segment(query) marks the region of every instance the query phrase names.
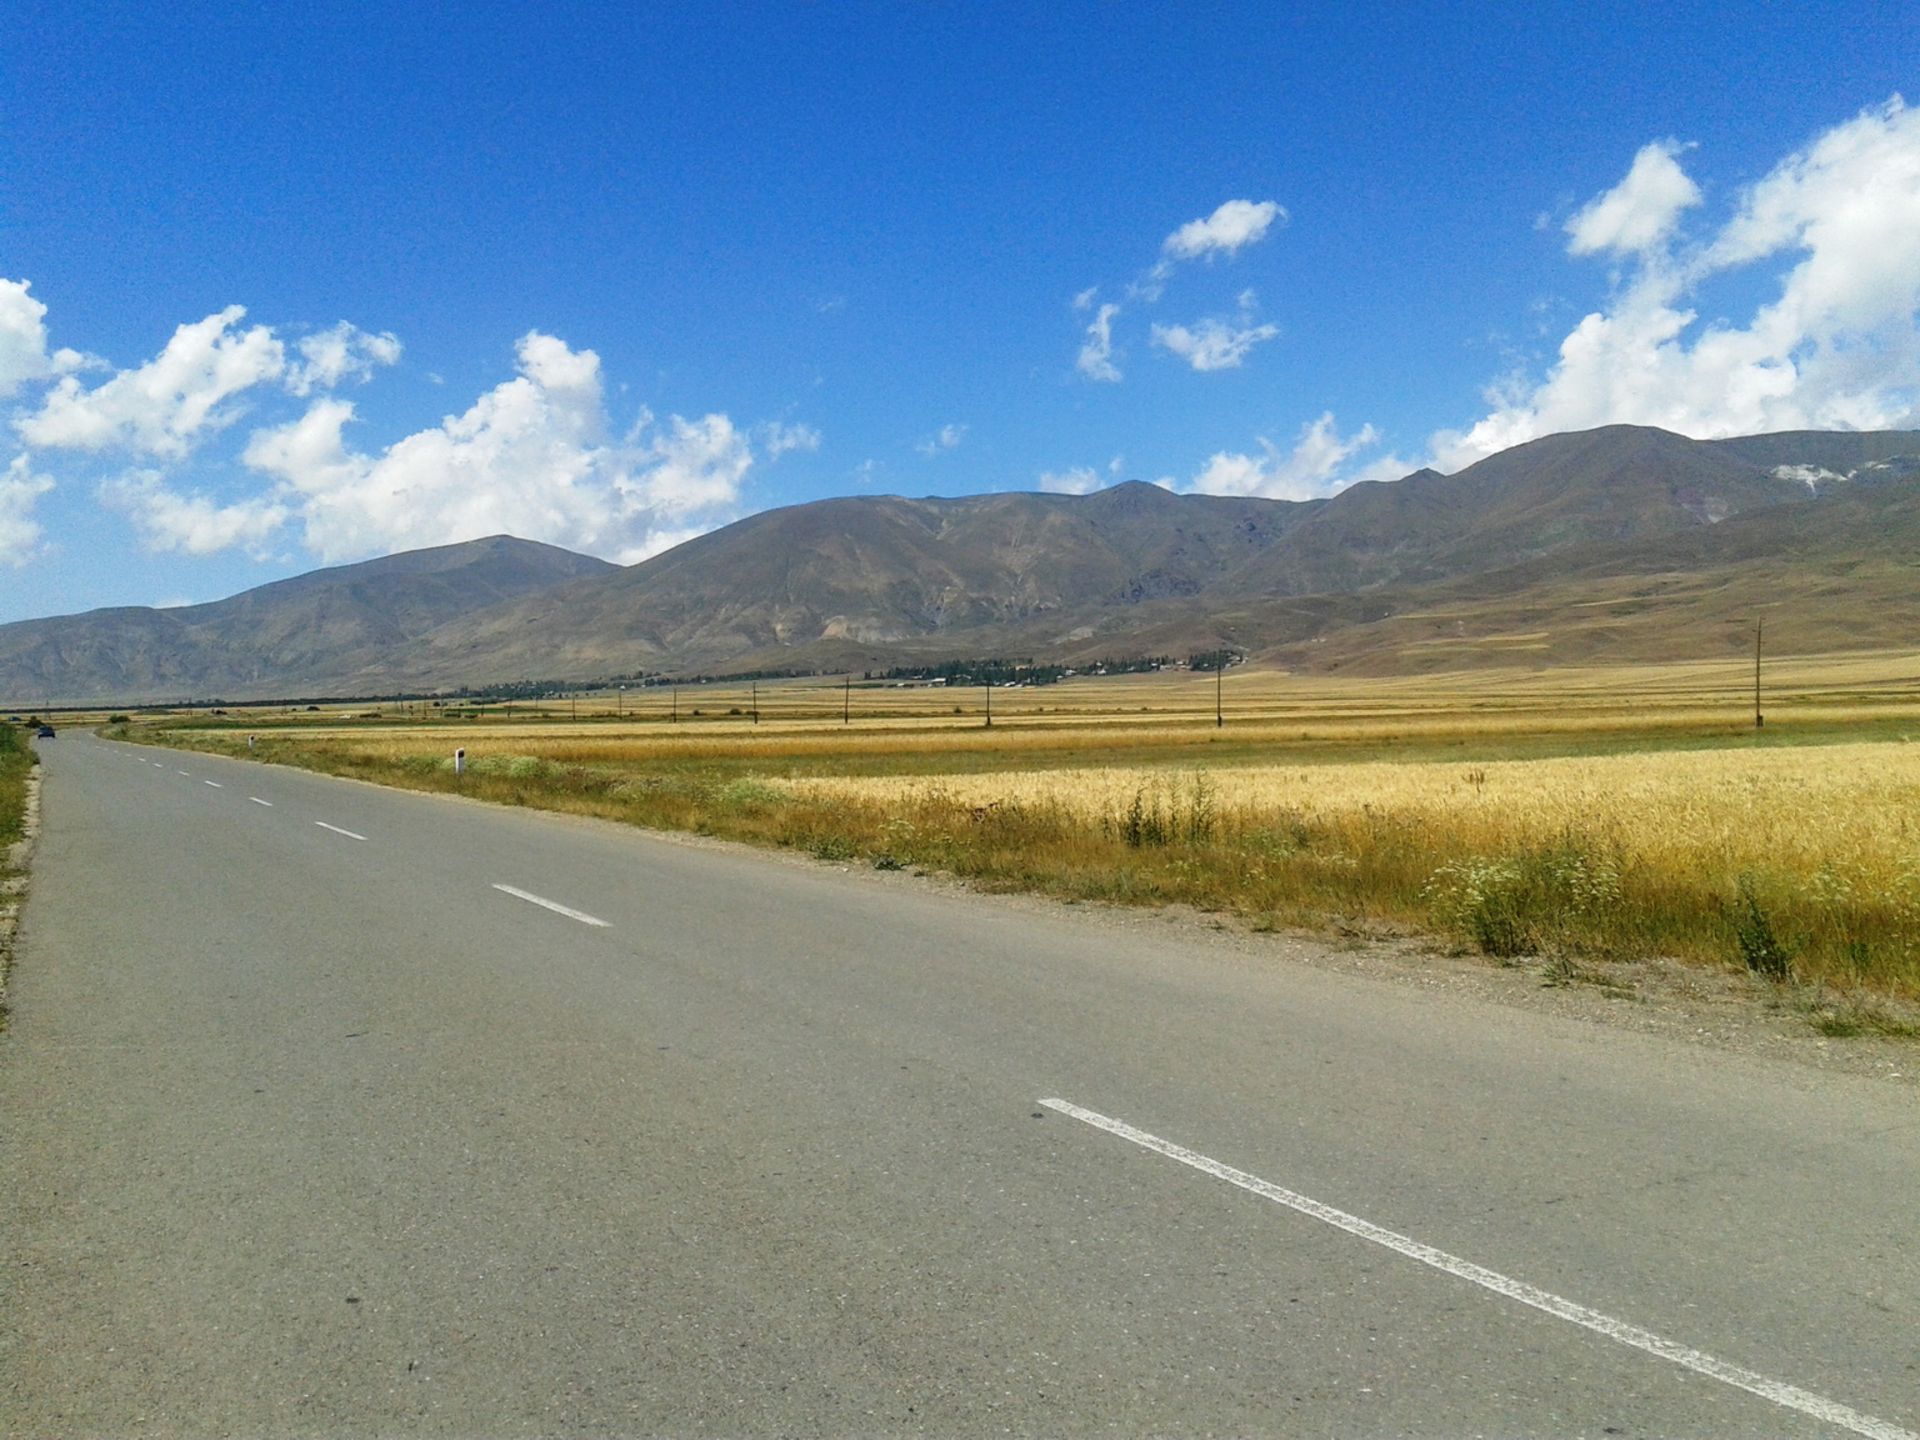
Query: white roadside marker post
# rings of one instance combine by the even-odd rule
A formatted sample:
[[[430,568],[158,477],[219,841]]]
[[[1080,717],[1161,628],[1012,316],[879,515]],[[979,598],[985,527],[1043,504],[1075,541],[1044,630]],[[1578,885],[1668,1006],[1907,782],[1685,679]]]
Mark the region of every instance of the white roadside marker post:
[[[466,750],[462,747],[454,751],[454,773],[458,776],[463,775],[466,767]]]

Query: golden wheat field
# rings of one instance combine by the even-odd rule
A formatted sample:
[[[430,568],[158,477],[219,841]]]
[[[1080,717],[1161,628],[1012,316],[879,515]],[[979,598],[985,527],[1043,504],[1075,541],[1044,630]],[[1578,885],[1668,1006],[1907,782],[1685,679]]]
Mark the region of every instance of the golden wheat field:
[[[1920,745],[1869,743],[1732,751],[1682,751],[1464,764],[1375,762],[1218,768],[1105,766],[928,777],[825,777],[781,781],[796,794],[887,808],[916,808],[935,798],[966,807],[1005,805],[1053,808],[1092,824],[1119,823],[1136,804],[1171,815],[1207,804],[1221,833],[1254,832],[1281,820],[1328,826],[1364,824],[1376,814],[1450,836],[1454,845],[1491,855],[1550,843],[1572,832],[1652,868],[1670,871],[1770,872],[1904,891],[1920,885]]]

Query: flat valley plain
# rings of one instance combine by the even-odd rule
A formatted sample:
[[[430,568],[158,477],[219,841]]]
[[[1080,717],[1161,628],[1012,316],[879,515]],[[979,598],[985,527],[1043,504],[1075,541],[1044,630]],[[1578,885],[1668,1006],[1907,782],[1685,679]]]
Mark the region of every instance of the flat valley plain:
[[[823,679],[650,687],[525,703],[422,702],[144,714],[108,733],[229,754],[254,758],[385,783],[803,850],[826,860],[954,875],[983,888],[1143,906],[1188,905],[1260,928],[1425,937],[1505,963],[1534,963],[1553,984],[1604,978],[1607,963],[1655,957],[1753,974],[1800,997],[1809,1020],[1829,1035],[1920,1033],[1920,651],[1769,658],[1761,676],[1765,727],[1755,727],[1752,661],[1356,678],[1233,668],[1223,678],[1177,670],[993,690],[965,689]]]

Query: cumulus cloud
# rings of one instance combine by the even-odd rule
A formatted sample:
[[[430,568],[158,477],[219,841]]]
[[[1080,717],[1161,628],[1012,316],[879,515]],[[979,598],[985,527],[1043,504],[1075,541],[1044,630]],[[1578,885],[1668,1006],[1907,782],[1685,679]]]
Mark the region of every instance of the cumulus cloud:
[[[759,434],[769,461],[776,460],[784,454],[796,451],[817,452],[822,442],[822,433],[815,427],[802,423],[784,425],[778,422],[770,422],[760,427]]]
[[[1288,217],[1283,207],[1272,201],[1255,202],[1235,199],[1224,202],[1208,216],[1182,225],[1165,239],[1162,248],[1163,255],[1179,261],[1219,255],[1231,255],[1263,238],[1275,221],[1284,224]]]
[[[615,483],[623,498],[622,517],[628,524],[643,517],[650,531],[660,519],[677,520],[700,512],[712,514],[734,507],[753,458],[750,447],[725,415],[715,413],[690,422],[677,415],[669,417],[666,429],[632,451],[636,468]]]
[[[1379,434],[1370,424],[1349,435],[1341,435],[1330,411],[1302,427],[1290,449],[1283,450],[1265,437],[1258,437],[1259,454],[1216,452],[1182,490],[1188,493],[1251,496],[1296,500],[1321,497],[1345,487],[1345,467],[1354,456],[1378,443]]]
[[[1279,335],[1277,327],[1271,324],[1234,325],[1217,318],[1206,318],[1192,327],[1153,325],[1152,333],[1153,342],[1185,360],[1195,371],[1206,372],[1239,367],[1254,347]]]
[[[1075,365],[1081,374],[1089,379],[1106,382],[1119,382],[1123,375],[1112,360],[1112,322],[1122,309],[1118,304],[1107,303],[1100,306],[1086,329],[1085,338]]]
[[[290,393],[304,397],[316,390],[332,389],[348,379],[363,381],[369,379],[377,366],[397,364],[403,350],[400,341],[390,332],[371,334],[343,320],[330,329],[301,338],[296,347],[301,359],[288,367],[285,383]]]
[[[962,443],[969,426],[959,423],[949,423],[942,426],[937,432],[917,443],[915,449],[924,456],[931,458],[943,452],[957,448]]]
[[[127,453],[143,462],[97,484],[102,503],[127,515],[147,549],[201,556],[238,547],[258,556],[295,539],[328,563],[505,531],[630,562],[733,518],[755,449],[725,414],[657,419],[645,410],[625,432],[615,435],[606,410],[599,357],[535,330],[516,345],[516,375],[439,424],[367,453],[348,441],[356,407],[332,392],[399,361],[401,341],[345,322],[290,340],[247,320],[238,304],[178,328],[156,356],[120,371],[71,350],[47,351],[44,308],[23,281],[0,281],[0,395],[38,381],[48,388],[11,421],[19,437],[38,452]],[[252,483],[236,488],[215,470],[194,475],[186,467],[205,441],[237,423],[250,403],[287,405],[288,394],[307,402],[298,417],[253,428],[239,458]],[[38,542],[32,502],[52,484],[22,456],[0,481],[0,562],[26,559]],[[812,425],[775,423],[758,431],[768,456],[819,448],[821,435]],[[81,371],[109,369],[106,379],[83,384]]]
[[[1701,203],[1700,190],[1677,162],[1683,147],[1670,140],[1647,145],[1638,153],[1626,177],[1619,184],[1593,199],[1566,223],[1570,252],[1576,256],[1596,253],[1641,254],[1660,248],[1669,240],[1684,211]]]
[[[202,440],[229,427],[243,415],[245,392],[276,382],[300,398],[369,376],[376,367],[398,362],[402,344],[390,333],[372,334],[344,321],[298,340],[290,359],[287,346],[269,325],[241,326],[247,312],[239,304],[178,328],[157,356],[88,388],[78,373],[113,367],[67,348],[45,354],[44,307],[27,294],[25,282],[0,282],[0,395],[30,379],[58,379],[35,410],[14,420],[15,431],[36,448],[90,452],[121,450],[162,460],[184,459]]]
[[[1044,493],[1075,495],[1086,495],[1102,489],[1105,482],[1092,467],[1078,466],[1057,472],[1044,472],[1038,477],[1037,488]]]
[[[22,454],[14,458],[4,472],[0,472],[0,562],[15,567],[24,565],[39,552],[43,528],[33,517],[34,506],[39,496],[54,488],[54,481],[34,471],[29,456]]]
[[[271,498],[301,527],[306,548],[330,562],[506,532],[630,562],[731,517],[753,457],[750,444],[726,416],[670,417],[660,425],[647,413],[622,437],[609,433],[598,355],[534,331],[517,345],[518,375],[482,395],[468,410],[370,455],[351,448],[344,433],[355,407],[337,398],[318,399],[298,421],[254,432],[242,458],[247,466],[277,483]]]
[[[1585,316],[1563,340],[1544,378],[1503,381],[1488,391],[1489,412],[1470,427],[1432,437],[1433,464],[1451,470],[1541,435],[1614,423],[1646,424],[1701,438],[1804,428],[1906,428],[1920,418],[1920,116],[1897,97],[1823,133],[1741,193],[1731,219],[1702,242],[1685,246],[1672,233],[1688,192],[1664,172],[1678,165],[1672,145],[1643,149],[1627,179],[1583,211],[1570,228],[1575,253],[1629,254],[1632,262],[1607,307]],[[1776,291],[1742,322],[1700,321],[1694,298],[1704,283],[1757,264],[1786,262]],[[1640,199],[1606,209],[1606,202],[1625,193]]]
[[[12,395],[26,384],[49,377],[53,371],[46,347],[47,336],[44,324],[46,306],[29,294],[29,281],[0,280],[0,397]]]
[[[161,472],[143,468],[109,480],[101,486],[102,501],[129,514],[147,550],[203,556],[240,546],[257,558],[265,558],[271,540],[287,519],[287,508],[270,498],[255,497],[224,504],[202,493],[183,494],[170,488]]]
[[[65,347],[49,353],[44,319],[48,308],[30,294],[30,282],[0,279],[0,399],[13,395],[26,385],[101,366],[102,361]]]
[[[284,347],[268,327],[237,328],[247,312],[237,304],[195,323],[181,325],[159,355],[140,367],[120,372],[89,390],[73,375],[64,376],[46,396],[38,410],[15,421],[16,431],[33,447],[90,451],[118,448],[169,458],[183,457],[198,439],[232,424],[240,412],[226,402],[247,389],[281,376],[285,369]]]

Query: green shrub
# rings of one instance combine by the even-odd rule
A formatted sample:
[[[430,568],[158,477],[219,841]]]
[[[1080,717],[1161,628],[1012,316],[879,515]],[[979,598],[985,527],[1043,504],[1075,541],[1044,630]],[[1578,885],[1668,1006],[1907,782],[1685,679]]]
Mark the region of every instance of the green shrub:
[[[1470,941],[1481,952],[1502,960],[1535,953],[1550,943],[1574,943],[1606,932],[1622,898],[1620,864],[1582,836],[1569,834],[1546,846],[1529,848],[1514,856],[1468,860],[1441,866],[1424,889],[1435,924]]]
[[[1792,977],[1792,952],[1778,937],[1758,897],[1753,876],[1744,874],[1738,880],[1737,895],[1732,908],[1732,926],[1738,954],[1748,970],[1774,982],[1784,982]]]
[[[723,809],[738,812],[757,812],[778,806],[788,799],[786,793],[762,780],[752,777],[741,777],[732,780],[719,788],[715,795],[715,802]]]

